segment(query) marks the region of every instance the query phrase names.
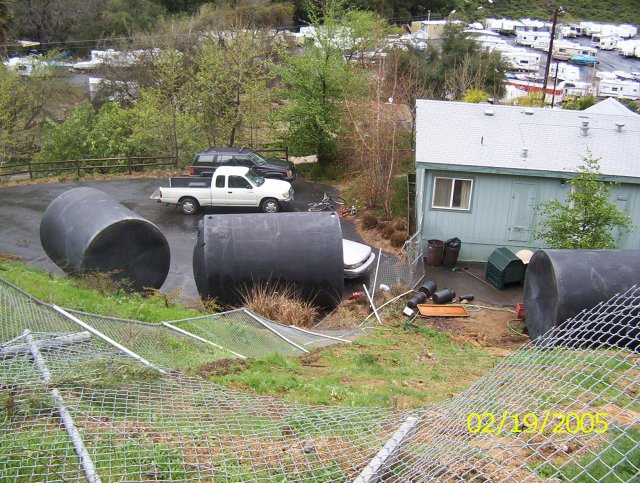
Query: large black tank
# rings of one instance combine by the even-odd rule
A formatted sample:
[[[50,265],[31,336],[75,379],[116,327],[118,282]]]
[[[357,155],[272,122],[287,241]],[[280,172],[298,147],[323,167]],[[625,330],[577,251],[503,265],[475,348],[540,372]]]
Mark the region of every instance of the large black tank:
[[[214,297],[223,303],[234,304],[240,301],[240,293],[255,283],[291,284],[308,300],[317,305],[326,307],[335,306],[340,302],[344,284],[342,235],[339,217],[333,213],[323,212],[317,213],[295,212],[272,214],[241,214],[207,215],[199,223],[197,240],[193,256],[193,268],[196,285],[202,298]]]
[[[64,271],[71,274],[81,274],[87,272],[100,272],[109,273],[111,278],[117,281],[127,281],[134,290],[141,290],[146,287],[159,288],[167,277],[170,263],[170,250],[166,238],[156,226],[119,203],[101,191],[86,186],[69,190],[54,199],[45,211],[40,226],[40,237],[42,246],[49,257]]]
[[[607,301],[617,293],[624,293],[635,284],[640,283],[640,250],[566,250],[546,249],[536,251],[528,264],[524,287],[524,298],[525,314],[529,336],[534,339],[585,309],[589,309],[601,302]]]

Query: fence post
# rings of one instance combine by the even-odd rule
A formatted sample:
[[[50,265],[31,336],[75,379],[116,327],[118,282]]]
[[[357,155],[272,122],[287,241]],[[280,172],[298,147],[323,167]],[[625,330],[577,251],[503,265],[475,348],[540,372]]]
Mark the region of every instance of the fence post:
[[[178,170],[178,156],[174,156],[174,169]]]
[[[29,174],[30,180],[33,180],[32,162],[32,159],[30,159],[28,160],[28,164]]]
[[[130,176],[132,173],[132,162],[130,154],[129,156],[127,156],[128,169]]]
[[[76,166],[77,176],[80,177],[81,177],[80,164],[80,160],[78,159],[75,160]]]

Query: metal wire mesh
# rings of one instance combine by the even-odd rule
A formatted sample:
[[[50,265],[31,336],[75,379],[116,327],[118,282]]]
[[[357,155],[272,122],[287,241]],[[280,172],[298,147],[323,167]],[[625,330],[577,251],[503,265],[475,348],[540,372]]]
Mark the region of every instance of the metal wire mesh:
[[[4,481],[144,481],[201,479],[215,481],[541,481],[551,479],[575,481],[630,481],[640,476],[640,353],[640,289],[636,288],[578,316],[510,355],[466,391],[447,401],[412,411],[343,407],[313,407],[233,391],[176,373],[163,374],[70,325],[30,300],[3,293],[0,369],[0,478]],[[72,439],[68,421],[61,425],[65,410],[81,440]],[[139,336],[129,340],[132,351],[146,347]],[[23,328],[34,332],[17,334],[15,324],[22,317]],[[50,375],[47,382],[43,374],[42,363]],[[96,469],[93,477],[86,468]]]
[[[399,257],[392,256],[383,253],[381,257],[375,282],[376,285],[384,284],[390,287],[397,285],[404,285],[413,286],[423,278],[425,274],[421,239],[418,232],[406,241],[402,251]]]

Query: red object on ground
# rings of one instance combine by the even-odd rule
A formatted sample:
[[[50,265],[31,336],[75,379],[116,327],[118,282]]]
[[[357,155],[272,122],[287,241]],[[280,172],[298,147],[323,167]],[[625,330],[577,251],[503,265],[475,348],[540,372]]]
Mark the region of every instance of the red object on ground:
[[[356,292],[354,292],[350,295],[348,299],[351,300],[353,300],[361,297],[365,295],[364,292],[360,291]]]
[[[517,303],[516,306],[516,315],[518,319],[523,319],[525,318],[524,305],[523,303]]]

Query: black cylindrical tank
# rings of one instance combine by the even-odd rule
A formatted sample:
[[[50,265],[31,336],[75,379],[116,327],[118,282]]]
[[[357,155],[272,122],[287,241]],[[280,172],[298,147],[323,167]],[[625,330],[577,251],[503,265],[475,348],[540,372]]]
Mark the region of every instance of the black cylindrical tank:
[[[416,308],[418,304],[422,304],[426,301],[427,297],[427,295],[423,292],[421,291],[417,293],[407,302],[407,307],[411,308],[412,309],[416,309]]]
[[[429,280],[428,280],[419,288],[419,292],[423,293],[425,294],[427,298],[432,296],[432,295],[437,289],[437,285],[435,281]]]
[[[640,282],[640,250],[568,250],[547,249],[536,251],[531,258],[527,269],[524,287],[524,302],[525,316],[530,337],[534,339],[585,309],[589,309],[619,293],[627,291],[631,286]]]
[[[152,223],[117,202],[101,191],[86,186],[69,190],[55,198],[44,212],[40,226],[40,237],[43,248],[52,261],[67,273],[78,274],[89,272],[104,272],[117,281],[127,281],[134,290],[141,290],[146,287],[153,288],[160,288],[168,274],[170,262],[170,252],[168,242],[160,230]]]
[[[307,300],[324,307],[336,306],[340,302],[344,285],[344,272],[342,235],[339,217],[335,213],[323,212],[316,213],[302,212],[263,215],[257,213],[214,215],[206,215],[199,223],[198,234],[193,256],[193,272],[198,291],[202,298],[214,297],[223,303],[236,304],[241,300],[240,294],[254,284],[277,284],[292,285]]]
[[[434,304],[445,304],[451,301],[455,298],[456,294],[455,292],[448,288],[444,288],[432,294],[432,300]]]

